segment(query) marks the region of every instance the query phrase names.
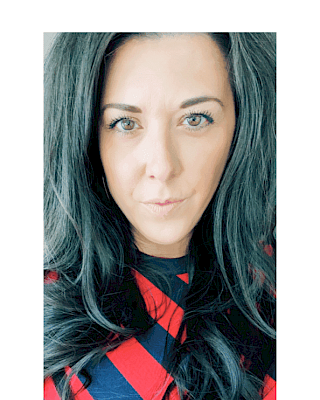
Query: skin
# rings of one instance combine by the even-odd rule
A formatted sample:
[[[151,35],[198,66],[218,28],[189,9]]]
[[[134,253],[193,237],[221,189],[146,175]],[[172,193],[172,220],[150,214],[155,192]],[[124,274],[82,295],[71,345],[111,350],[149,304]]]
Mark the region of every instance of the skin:
[[[216,43],[207,34],[178,34],[149,38],[132,38],[118,50],[109,69],[102,98],[101,106],[104,110],[99,132],[99,150],[110,193],[131,224],[136,244],[140,251],[153,256],[169,258],[176,258],[185,255],[192,232],[214,194],[223,173],[233,136],[235,125],[234,101],[223,56]],[[154,198],[164,199],[171,198],[186,199],[166,215],[161,216],[153,212],[143,203]],[[210,100],[181,108],[181,104],[187,100],[209,95],[220,101]],[[105,105],[119,103],[138,107],[141,112],[122,110]],[[116,123],[118,118],[126,118]]]

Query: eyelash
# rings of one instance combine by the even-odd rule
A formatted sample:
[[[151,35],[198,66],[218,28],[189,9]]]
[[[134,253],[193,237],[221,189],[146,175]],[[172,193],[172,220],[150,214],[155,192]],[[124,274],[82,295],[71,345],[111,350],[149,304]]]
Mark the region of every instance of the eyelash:
[[[114,129],[117,123],[121,121],[122,120],[127,120],[125,119],[131,120],[131,118],[129,116],[123,115],[122,116],[115,118],[112,120],[110,122],[107,126],[108,129]],[[129,130],[128,132],[130,132]]]
[[[181,119],[185,120],[188,118],[195,117],[193,116],[200,117],[198,116],[203,117],[207,120],[207,123],[203,126],[196,126],[192,128],[191,126],[185,126],[186,128],[187,129],[191,131],[197,131],[206,127],[214,123],[214,120],[212,114],[208,111],[203,111],[205,112],[200,111],[196,112],[192,111],[183,115]]]
[[[187,120],[185,119],[197,116],[195,117],[204,117],[207,121],[207,123],[203,126],[197,126],[193,127],[189,126],[185,126],[185,128],[191,131],[197,131],[206,127],[214,123],[214,120],[211,113],[208,111],[203,112],[197,111],[198,112],[192,111],[185,114],[181,117],[181,120]],[[136,123],[132,118],[126,115],[123,115],[116,118],[115,118],[108,123],[107,128],[111,130],[115,128],[118,122],[122,121],[123,120],[130,120]],[[118,131],[126,134],[130,134],[134,129],[130,130],[126,132],[121,130]]]

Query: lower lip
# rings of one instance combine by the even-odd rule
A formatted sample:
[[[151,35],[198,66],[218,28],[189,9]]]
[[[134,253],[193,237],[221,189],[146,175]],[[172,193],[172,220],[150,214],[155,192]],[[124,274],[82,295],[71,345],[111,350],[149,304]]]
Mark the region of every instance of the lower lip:
[[[165,205],[161,205],[154,203],[144,203],[145,206],[154,214],[161,217],[164,216],[169,215],[167,214],[172,213],[172,211],[177,209],[184,201],[185,200],[183,200],[176,202],[167,204]]]

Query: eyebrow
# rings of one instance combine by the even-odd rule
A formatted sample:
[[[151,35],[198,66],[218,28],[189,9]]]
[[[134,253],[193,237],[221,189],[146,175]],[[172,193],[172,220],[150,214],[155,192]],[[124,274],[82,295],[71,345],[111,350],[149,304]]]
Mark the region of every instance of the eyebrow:
[[[223,102],[219,99],[215,97],[209,96],[200,96],[202,97],[197,97],[189,99],[181,103],[180,108],[183,109],[189,107],[193,105],[198,104],[205,102],[212,101],[218,102],[223,108],[224,106]],[[114,108],[131,112],[136,113],[142,113],[142,110],[138,107],[121,103],[108,103],[110,104],[105,104],[101,109],[101,113],[103,113],[105,109],[110,108]]]
[[[212,101],[218,102],[223,108],[224,106],[223,102],[219,99],[215,97],[209,96],[200,96],[202,97],[198,97],[192,98],[181,103],[180,108],[182,108],[183,109],[193,105],[205,102]]]
[[[109,103],[111,104],[107,104],[102,107],[101,112],[108,108],[114,108],[122,110],[129,111],[135,113],[142,113],[142,110],[139,108],[135,106],[119,103]]]

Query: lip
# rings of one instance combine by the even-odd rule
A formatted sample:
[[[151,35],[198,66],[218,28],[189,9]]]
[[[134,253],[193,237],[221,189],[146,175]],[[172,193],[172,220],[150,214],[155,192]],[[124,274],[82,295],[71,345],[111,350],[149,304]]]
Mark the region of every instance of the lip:
[[[174,199],[163,200],[157,199],[153,199],[153,200],[146,202],[142,203],[151,213],[161,217],[163,217],[171,213],[179,207],[184,203],[185,199],[178,199],[180,200]]]
[[[165,200],[157,198],[155,199],[149,200],[143,203],[146,204],[157,204],[161,206],[165,206],[169,204],[181,202],[185,200],[186,199],[170,198]]]

